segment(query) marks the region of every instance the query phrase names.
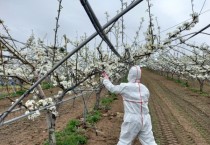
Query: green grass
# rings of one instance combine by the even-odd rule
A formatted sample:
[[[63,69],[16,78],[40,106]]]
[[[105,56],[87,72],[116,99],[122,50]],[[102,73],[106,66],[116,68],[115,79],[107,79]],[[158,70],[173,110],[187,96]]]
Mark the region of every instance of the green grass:
[[[24,94],[26,90],[19,90],[14,93],[12,93],[12,96],[16,96],[14,95],[19,96]]]
[[[117,99],[117,95],[113,93],[110,93],[111,99],[112,97],[115,101]]]
[[[188,87],[192,92],[199,94],[203,96],[209,96],[209,93],[205,92],[200,92],[200,90],[195,88],[190,87],[188,83],[184,81],[176,79],[174,79],[169,77],[166,79],[171,80],[179,84],[184,87]]]
[[[87,137],[81,132],[82,131],[78,129],[80,123],[79,120],[74,119],[74,120],[69,121],[69,122],[66,127],[63,131],[60,131],[55,133],[56,139],[56,145],[79,145],[86,144],[87,142]],[[45,145],[49,145],[49,142],[46,142]]]
[[[178,79],[170,78],[172,77],[167,77],[167,79],[175,82],[179,84],[184,87],[189,87],[189,86],[188,82]]]
[[[4,94],[0,95],[0,100],[5,98],[6,96],[7,95]]]
[[[84,129],[79,127],[80,125],[80,121],[75,119],[74,119],[70,121],[69,122],[66,126],[64,130],[56,132],[55,134],[56,138],[56,145],[79,145],[86,144],[87,142],[87,136],[86,138]],[[88,114],[86,119],[86,123],[91,125],[95,125],[101,118],[102,116],[102,112],[101,114],[100,110],[94,110]],[[113,101],[113,100],[117,99],[117,95],[110,92],[109,97],[102,98],[101,102],[100,103],[105,106],[107,105],[109,106]],[[45,145],[49,145],[49,142],[47,141],[43,144]]]
[[[16,97],[20,96],[24,94],[26,90],[19,90],[13,93],[7,94],[8,93],[1,94],[0,99],[2,99],[6,97],[7,96],[12,97]]]
[[[105,110],[110,110],[111,106],[112,101],[113,103],[113,98],[109,97],[106,97],[101,99],[101,103],[99,104],[101,104],[101,108],[103,108]]]
[[[0,95],[0,99],[2,99],[6,97],[7,96],[13,97],[17,97],[23,95],[24,94],[26,90],[18,90],[18,91],[8,94],[9,93],[4,93]],[[41,84],[43,90],[52,88],[55,87],[51,84],[46,82],[43,82],[42,85]],[[5,86],[1,86],[0,85],[1,89],[5,88]]]
[[[180,80],[176,80],[177,83],[181,84],[181,86],[185,87],[189,87],[189,86],[188,82]]]
[[[100,102],[101,106],[102,109],[106,110],[110,110],[111,108],[111,103],[115,100],[117,99],[117,95],[113,93],[110,93],[108,97],[103,97]]]
[[[54,87],[53,84],[45,82],[43,82],[41,86],[42,86],[42,89],[49,89]]]
[[[87,120],[86,121],[91,124],[95,124],[97,122],[101,119],[101,112],[97,110],[94,110],[94,111],[87,115]]]
[[[206,92],[200,92],[200,90],[195,88],[190,88],[191,91],[199,94],[203,96],[208,96],[210,95]]]
[[[190,88],[191,91],[196,93],[200,93],[200,91],[198,89],[194,88]]]

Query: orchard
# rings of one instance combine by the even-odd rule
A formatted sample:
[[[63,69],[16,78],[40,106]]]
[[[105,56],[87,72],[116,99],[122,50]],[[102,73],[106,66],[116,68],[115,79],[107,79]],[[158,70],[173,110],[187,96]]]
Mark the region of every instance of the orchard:
[[[180,91],[184,88],[189,88],[197,94],[197,99],[206,100],[209,102],[210,84],[210,49],[209,42],[204,41],[209,38],[209,23],[200,22],[200,18],[204,14],[209,12],[210,3],[201,0],[203,6],[198,8],[196,0],[189,0],[188,6],[191,10],[188,14],[188,19],[171,27],[169,25],[167,30],[163,30],[154,11],[157,2],[150,0],[119,0],[121,8],[115,12],[115,16],[111,17],[108,11],[103,17],[107,21],[103,26],[101,22],[94,5],[86,0],[80,0],[82,9],[85,13],[90,25],[94,28],[95,32],[89,36],[85,33],[81,35],[77,35],[75,39],[66,34],[58,33],[63,28],[62,24],[63,9],[65,9],[65,0],[59,0],[55,2],[57,6],[56,15],[54,21],[55,25],[52,36],[53,40],[50,44],[44,39],[38,37],[33,33],[23,42],[13,37],[10,29],[7,25],[7,21],[0,17],[0,84],[0,101],[7,105],[0,107],[0,127],[11,126],[22,121],[27,118],[32,124],[39,120],[45,116],[46,128],[48,137],[38,143],[54,145],[59,144],[63,144],[57,137],[57,131],[61,130],[56,128],[59,118],[65,111],[70,112],[69,108],[62,108],[67,103],[80,103],[75,107],[81,106],[72,117],[66,119],[71,120],[80,116],[79,122],[75,121],[71,121],[70,126],[73,124],[80,129],[85,134],[83,129],[90,128],[99,134],[96,123],[104,114],[103,109],[107,110],[111,109],[109,102],[116,101],[116,96],[106,91],[102,83],[102,73],[105,71],[113,82],[118,83],[125,81],[130,67],[137,64],[143,68],[143,83],[145,82],[151,93],[151,100],[150,108],[154,129],[154,134],[158,144],[169,144],[171,139],[173,144],[184,144],[189,143],[185,139],[190,138],[193,144],[210,144],[208,137],[210,130],[208,121],[204,123],[207,127],[200,125],[198,120],[194,120],[194,117],[189,117],[195,127],[196,132],[202,131],[201,135],[204,141],[193,140],[193,134],[183,134],[183,138],[180,139],[176,134],[170,121],[177,125],[177,132],[181,132],[182,128],[179,122],[186,120],[178,117],[177,121],[175,119],[183,108],[185,103],[192,107],[191,112],[184,112],[191,114],[196,112],[198,116],[207,117],[202,120],[210,120],[210,112],[205,107],[210,105],[206,103],[203,108],[198,105],[184,101],[185,97],[176,92],[169,94],[170,98],[163,98],[168,95],[161,91],[171,92],[162,82],[165,78],[169,88],[175,81],[183,85],[177,87]],[[126,15],[130,13],[137,7],[144,5],[144,13],[139,13],[139,17],[135,16],[135,22],[138,26],[131,38],[127,34],[130,29],[126,22]],[[169,126],[174,137],[169,138],[165,129],[164,121]],[[168,112],[163,113],[166,108],[173,109],[177,105],[179,110],[171,114]],[[81,139],[77,144],[88,144],[88,141]],[[63,135],[60,132],[60,136],[75,134],[75,128],[68,127],[73,130],[73,133]],[[71,139],[65,144],[69,144],[75,139]],[[160,78],[160,85],[156,84],[159,80],[155,79]],[[165,103],[158,107],[158,102]],[[107,100],[107,93],[111,99]],[[176,101],[180,103],[172,105]],[[163,129],[157,127],[162,125]],[[30,136],[29,133],[23,136]],[[107,1],[107,5],[112,5]],[[202,10],[207,7],[207,11]],[[102,115],[99,113],[102,109]],[[119,112],[117,115],[110,116],[119,116]],[[193,84],[194,88],[190,88]],[[161,108],[165,105],[165,109]],[[10,144],[6,142],[2,144]],[[12,144],[19,144],[14,142]]]

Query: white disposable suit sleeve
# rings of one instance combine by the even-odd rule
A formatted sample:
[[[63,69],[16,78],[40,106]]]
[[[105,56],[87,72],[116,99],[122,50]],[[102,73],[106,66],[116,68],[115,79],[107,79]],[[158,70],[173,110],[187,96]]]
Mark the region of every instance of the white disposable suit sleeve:
[[[119,84],[121,85],[114,85],[109,81],[111,80],[105,79],[103,81],[104,86],[111,92],[117,94],[121,94],[124,89],[125,89],[125,85]]]

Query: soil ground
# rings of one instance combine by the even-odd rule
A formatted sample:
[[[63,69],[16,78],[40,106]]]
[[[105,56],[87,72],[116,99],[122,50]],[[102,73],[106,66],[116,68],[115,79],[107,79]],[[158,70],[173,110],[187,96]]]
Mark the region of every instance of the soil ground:
[[[210,96],[203,96],[197,93],[192,92],[189,88],[183,87],[179,84],[167,79],[166,78],[148,70],[143,70],[142,79],[142,83],[148,87],[150,91],[150,99],[149,106],[152,119],[154,135],[157,143],[161,145],[210,145]],[[0,145],[41,145],[47,138],[47,129],[45,116],[43,115],[34,121],[30,121],[26,119],[23,119],[12,124],[0,127]],[[113,145],[117,144],[120,132],[120,128],[123,116],[123,110],[122,99],[120,97],[112,103],[111,108],[108,112],[103,112],[101,120],[95,125],[95,129],[87,128],[86,133],[88,140],[88,145]],[[60,115],[57,120],[56,130],[60,130],[64,128],[68,120],[74,118],[81,116],[83,108],[83,104],[81,99],[76,99],[75,103],[69,102],[61,106],[60,111]],[[95,101],[94,94],[88,99],[89,101],[88,105],[91,109]],[[140,145],[139,141],[135,139],[133,145]],[[0,106],[5,106],[6,101],[0,101]]]

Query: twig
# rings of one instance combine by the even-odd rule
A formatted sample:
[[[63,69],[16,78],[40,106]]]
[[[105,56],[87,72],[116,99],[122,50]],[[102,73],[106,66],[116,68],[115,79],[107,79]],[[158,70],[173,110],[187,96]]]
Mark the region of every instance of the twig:
[[[61,4],[62,4],[62,0],[58,0],[59,3],[58,14],[56,18],[55,17],[56,21],[56,26],[54,30],[55,31],[54,40],[53,53],[53,63],[54,63],[56,48],[57,42],[57,38],[58,28],[60,27],[59,24],[59,20],[62,7],[63,8]]]

